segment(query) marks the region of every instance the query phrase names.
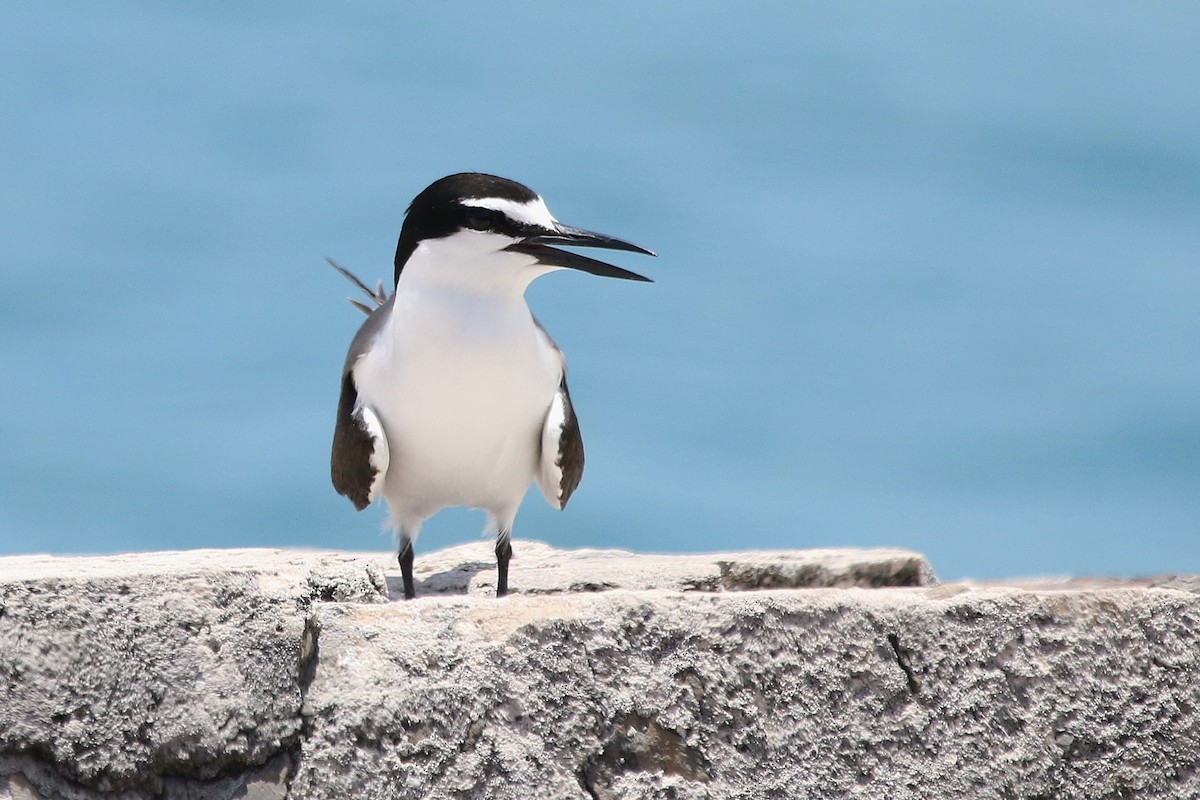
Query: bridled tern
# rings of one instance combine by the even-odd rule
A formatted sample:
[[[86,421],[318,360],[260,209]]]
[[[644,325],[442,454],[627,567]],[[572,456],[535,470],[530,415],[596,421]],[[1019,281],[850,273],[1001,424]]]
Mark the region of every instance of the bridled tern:
[[[649,282],[649,278],[551,245],[602,248],[654,255],[651,251],[620,239],[563,225],[552,216],[540,195],[512,180],[479,173],[459,173],[438,180],[416,196],[406,213],[395,256],[395,289],[390,298],[367,290],[378,305],[366,320],[352,341],[343,369],[331,461],[333,486],[361,511],[382,494],[389,509],[389,524],[397,535],[405,598],[414,598],[413,547],[423,523],[445,507],[466,506],[487,512],[487,532],[495,535],[498,597],[507,594],[512,525],[526,490],[535,481],[550,506],[562,510],[581,480],[584,463],[582,439],[568,391],[564,356],[531,313],[523,295],[532,280],[550,272],[568,268],[607,277]]]

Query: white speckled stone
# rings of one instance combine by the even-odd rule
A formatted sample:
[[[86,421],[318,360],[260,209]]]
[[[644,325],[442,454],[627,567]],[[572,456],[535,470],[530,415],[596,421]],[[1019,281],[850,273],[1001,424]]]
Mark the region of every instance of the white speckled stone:
[[[512,573],[514,596],[493,598],[494,567],[488,542],[417,555],[418,600],[387,600],[382,566],[395,567],[389,555],[263,550],[139,554],[101,558],[0,558],[0,799],[137,800],[144,798],[579,798],[1091,798],[1200,796],[1200,600],[1189,575],[1156,581],[1027,580],[1010,585],[938,585],[923,557],[903,551],[812,551],[664,556],[608,551],[562,551],[518,540]]]

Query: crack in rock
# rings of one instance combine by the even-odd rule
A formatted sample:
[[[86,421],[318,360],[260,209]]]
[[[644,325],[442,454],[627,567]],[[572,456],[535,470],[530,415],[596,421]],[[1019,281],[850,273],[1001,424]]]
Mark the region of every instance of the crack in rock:
[[[888,633],[887,638],[893,652],[896,662],[905,675],[909,692],[914,696],[919,694],[921,686],[914,672],[911,662],[911,653],[908,649],[901,646],[899,638],[895,633]]]

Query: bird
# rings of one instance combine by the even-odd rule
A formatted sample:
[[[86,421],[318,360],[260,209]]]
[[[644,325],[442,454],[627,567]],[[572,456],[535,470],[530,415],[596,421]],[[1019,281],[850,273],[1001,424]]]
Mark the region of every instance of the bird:
[[[531,312],[524,295],[530,283],[542,275],[566,269],[630,281],[653,282],[648,277],[553,245],[609,249],[654,256],[654,252],[625,240],[559,223],[538,193],[515,181],[486,173],[462,172],[436,180],[416,196],[405,213],[394,259],[394,290],[386,297],[380,286],[374,292],[343,269],[371,298],[375,307],[355,303],[369,315],[352,340],[343,366],[331,455],[332,486],[360,511],[382,496],[388,508],[388,524],[395,535],[405,599],[414,599],[414,545],[424,522],[443,509],[463,506],[487,512],[486,534],[494,536],[497,570],[496,597],[507,595],[513,523],[526,490],[535,482],[551,508],[563,509],[581,481],[584,464],[583,442],[567,384],[565,356]]]

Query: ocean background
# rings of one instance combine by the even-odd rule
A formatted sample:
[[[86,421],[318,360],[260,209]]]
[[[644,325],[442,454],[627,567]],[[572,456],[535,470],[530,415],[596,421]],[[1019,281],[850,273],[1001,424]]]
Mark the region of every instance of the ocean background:
[[[658,251],[657,259],[614,253],[613,261],[657,280],[643,285],[560,272],[537,281],[527,298],[566,353],[589,460],[584,482],[564,513],[551,511],[533,490],[514,532],[564,547],[605,546],[662,551],[891,545],[924,551],[942,578],[1200,571],[1200,6],[1184,3],[755,3],[288,3],[6,3],[0,14],[0,554],[261,546],[388,549],[381,506],[359,514],[329,486],[328,457],[341,363],[361,316],[343,300],[353,289],[323,261],[329,255],[371,281],[390,278],[396,237],[408,201],[436,177],[462,170],[490,171],[531,185],[561,221],[629,239]],[[478,538],[483,516],[449,510],[426,525],[417,553]]]

